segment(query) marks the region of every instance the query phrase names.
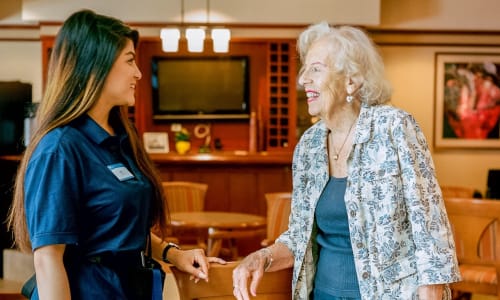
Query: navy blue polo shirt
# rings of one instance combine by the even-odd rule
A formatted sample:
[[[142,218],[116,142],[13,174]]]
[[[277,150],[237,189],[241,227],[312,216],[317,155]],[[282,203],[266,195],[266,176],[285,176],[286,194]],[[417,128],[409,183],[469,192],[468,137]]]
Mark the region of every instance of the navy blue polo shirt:
[[[36,148],[28,164],[25,180],[25,204],[28,229],[33,249],[52,244],[66,244],[79,249],[83,256],[90,256],[105,252],[143,250],[150,227],[150,210],[153,192],[151,184],[139,170],[132,158],[130,146],[126,134],[110,135],[87,115],[65,126],[55,129],[45,135]],[[91,265],[85,270],[81,269],[86,263],[71,264],[75,268],[66,266],[73,295],[77,299],[93,299],[88,287],[97,290],[100,300],[105,295],[99,286],[110,291],[116,300],[120,289],[116,276],[105,270],[96,271],[91,269],[97,266]],[[99,280],[108,281],[99,284]]]

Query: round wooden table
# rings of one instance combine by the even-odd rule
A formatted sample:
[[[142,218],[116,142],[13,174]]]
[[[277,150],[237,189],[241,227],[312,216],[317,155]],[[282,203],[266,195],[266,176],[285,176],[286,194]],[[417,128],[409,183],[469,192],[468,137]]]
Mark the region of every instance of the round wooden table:
[[[251,237],[261,234],[265,235],[266,225],[266,218],[258,215],[230,212],[199,211],[195,212],[177,212],[171,213],[171,224],[174,228],[191,229],[206,229],[208,234],[207,245],[207,255],[212,256],[218,256],[223,240]],[[233,256],[236,256],[236,247],[232,247]]]

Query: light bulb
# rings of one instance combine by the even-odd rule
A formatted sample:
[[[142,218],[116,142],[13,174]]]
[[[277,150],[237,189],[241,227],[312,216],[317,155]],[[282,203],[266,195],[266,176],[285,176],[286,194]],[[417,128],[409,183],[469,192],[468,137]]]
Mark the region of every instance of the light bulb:
[[[217,28],[216,29],[212,29],[211,34],[211,35],[213,42],[213,51],[216,52],[221,53],[225,53],[229,51],[230,29]]]
[[[201,52],[203,51],[205,35],[205,30],[201,28],[188,28],[186,31],[186,36],[188,44],[188,51],[191,52]]]
[[[180,33],[179,29],[175,28],[165,28],[161,30],[162,50],[165,52],[177,52],[178,50],[179,45]]]

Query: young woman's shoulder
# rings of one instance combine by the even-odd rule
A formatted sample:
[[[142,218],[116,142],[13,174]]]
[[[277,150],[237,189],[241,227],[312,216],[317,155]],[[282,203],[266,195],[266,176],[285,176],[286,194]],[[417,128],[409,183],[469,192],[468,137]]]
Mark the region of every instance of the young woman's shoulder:
[[[37,145],[35,150],[32,156],[32,158],[42,154],[57,153],[68,153],[78,149],[81,143],[82,137],[81,133],[77,130],[70,126],[63,126],[54,129],[45,134]]]

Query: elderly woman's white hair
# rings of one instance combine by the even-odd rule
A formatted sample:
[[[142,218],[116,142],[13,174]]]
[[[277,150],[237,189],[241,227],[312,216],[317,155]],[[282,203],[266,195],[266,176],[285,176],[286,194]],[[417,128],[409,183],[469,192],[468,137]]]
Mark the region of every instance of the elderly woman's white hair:
[[[369,105],[381,104],[390,101],[392,90],[390,85],[385,76],[384,65],[381,57],[376,47],[373,42],[363,30],[350,26],[330,26],[326,21],[309,26],[299,37],[297,46],[301,61],[304,64],[306,54],[313,43],[319,40],[325,40],[328,46],[329,66],[335,74],[334,79],[343,80],[347,78],[355,78],[360,81],[360,87],[357,93],[357,97],[363,102]]]

